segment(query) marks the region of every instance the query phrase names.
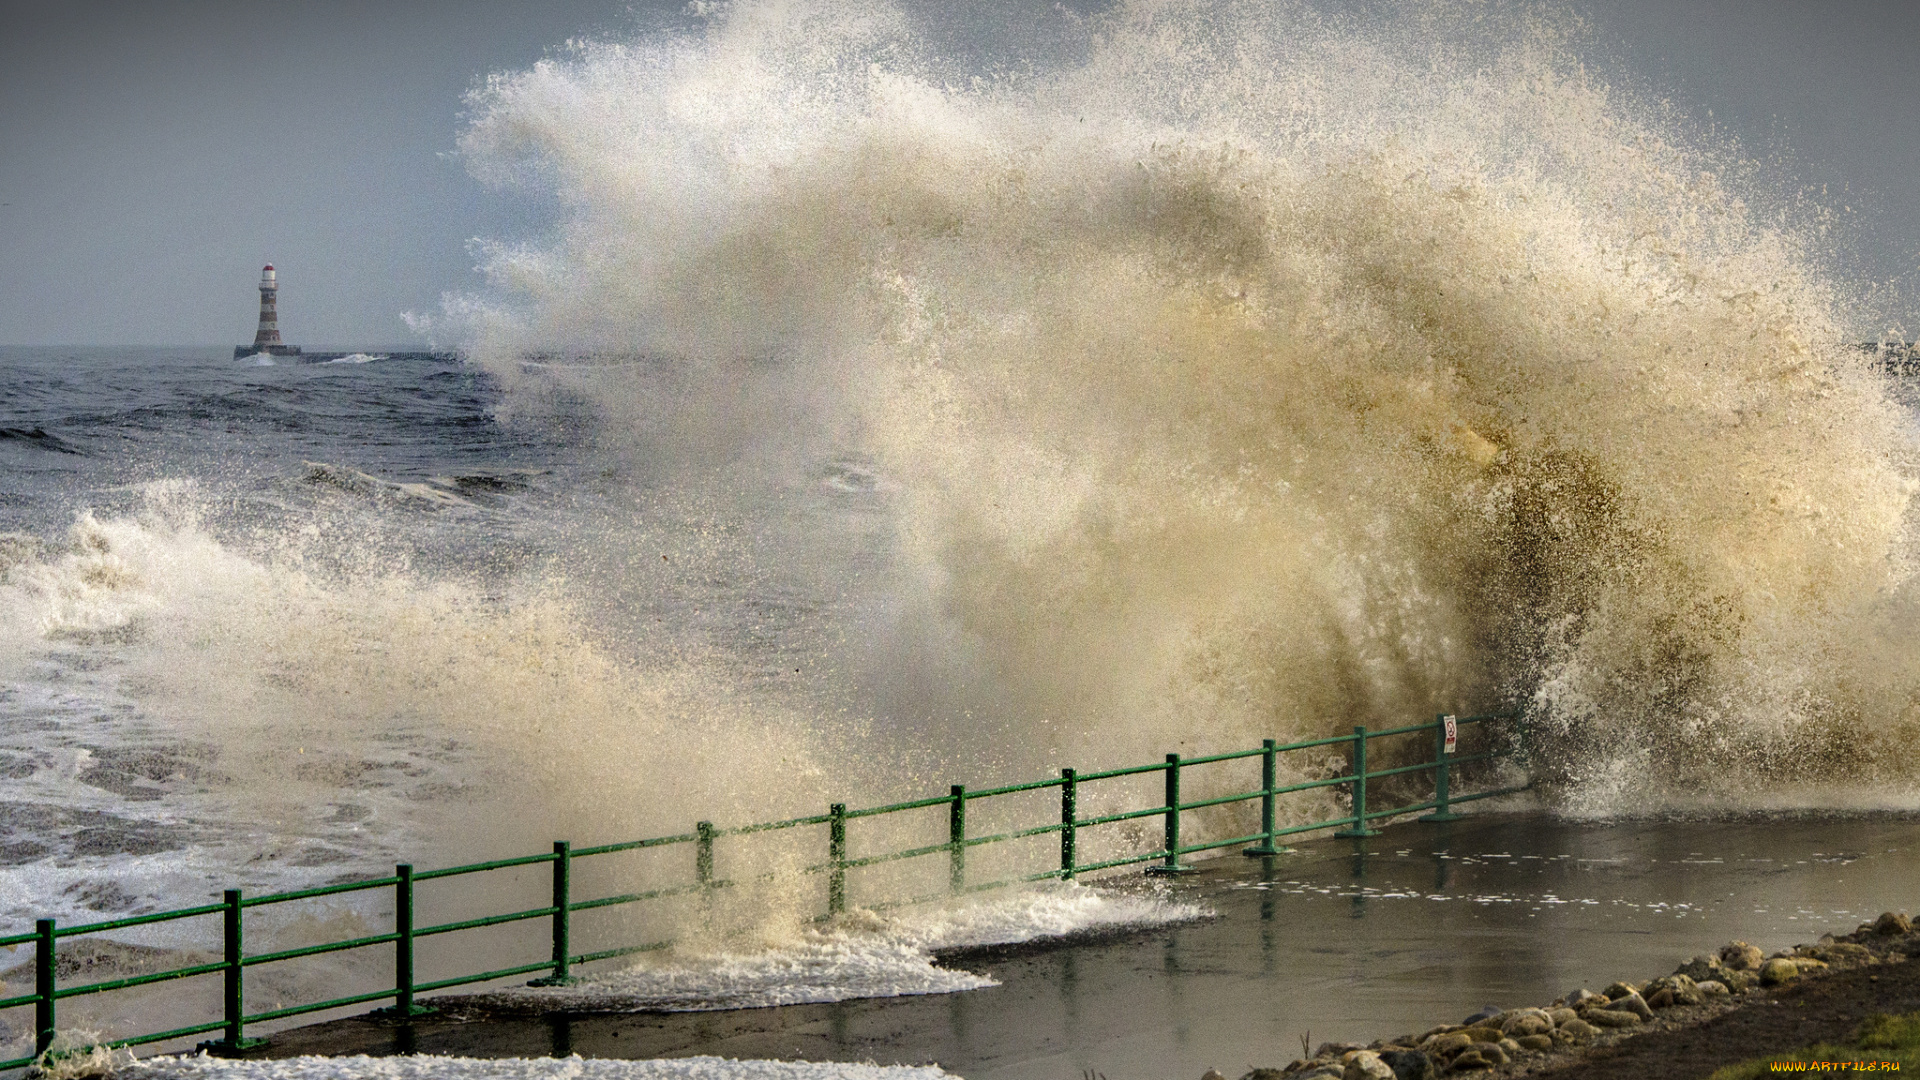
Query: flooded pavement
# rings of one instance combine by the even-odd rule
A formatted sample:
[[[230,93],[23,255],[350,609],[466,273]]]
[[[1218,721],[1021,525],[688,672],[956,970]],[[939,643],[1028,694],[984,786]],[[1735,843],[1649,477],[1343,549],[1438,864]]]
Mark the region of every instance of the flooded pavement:
[[[1109,1078],[1197,1077],[1210,1066],[1230,1075],[1299,1057],[1301,1039],[1367,1041],[1458,1020],[1483,1005],[1541,1004],[1574,988],[1665,974],[1686,957],[1738,937],[1770,950],[1848,930],[1882,910],[1920,907],[1920,817],[1910,815],[1802,816],[1710,821],[1569,822],[1535,815],[1480,815],[1445,825],[1405,823],[1365,841],[1323,840],[1274,859],[1220,858],[1167,887],[1216,911],[1212,920],[1087,941],[981,950],[951,957],[947,963],[990,974],[1001,986],[958,993],[725,1012],[575,1016],[466,1015],[455,1008],[414,1028],[411,1049],[488,1056],[576,1052],[597,1057],[722,1056],[938,1064],[971,1080],[1062,1080],[1093,1069]],[[349,1020],[276,1035],[268,1054],[400,1050],[403,1033],[370,1021]]]

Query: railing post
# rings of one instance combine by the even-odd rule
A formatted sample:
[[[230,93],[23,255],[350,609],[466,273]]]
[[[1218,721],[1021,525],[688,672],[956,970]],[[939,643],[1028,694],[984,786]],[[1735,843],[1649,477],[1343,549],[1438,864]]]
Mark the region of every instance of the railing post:
[[[1261,841],[1258,845],[1243,850],[1244,855],[1254,857],[1272,856],[1292,852],[1291,848],[1275,846],[1276,820],[1275,789],[1278,785],[1276,739],[1263,739],[1262,754]]]
[[[1181,757],[1177,754],[1171,753],[1166,755],[1165,774],[1164,860],[1162,864],[1147,866],[1147,874],[1168,875],[1192,872],[1193,867],[1182,865],[1179,860],[1180,838],[1180,785]]]
[[[1379,835],[1378,831],[1367,828],[1366,803],[1368,730],[1363,726],[1356,726],[1353,730],[1352,742],[1353,786],[1352,792],[1353,820],[1349,827],[1336,832],[1334,836],[1344,838],[1365,838]]]
[[[529,986],[569,986],[575,981],[571,975],[570,917],[571,913],[570,892],[571,848],[569,841],[557,841],[552,844],[551,917],[551,950],[552,974],[529,982]]]
[[[713,824],[707,821],[696,822],[696,878],[701,886],[710,887],[713,883],[714,855],[713,850],[715,831]]]
[[[225,1029],[223,1039],[202,1042],[198,1048],[214,1055],[225,1056],[266,1044],[266,1038],[248,1038],[244,1036],[244,956],[242,891],[226,889],[223,894],[224,983],[223,994]]]
[[[964,785],[951,785],[950,790],[949,833],[950,853],[950,888],[955,894],[965,890],[966,837],[966,789]]]
[[[394,871],[397,878],[395,897],[396,973],[395,1016],[404,1022],[414,1014],[414,909],[413,867],[409,864],[399,864]]]
[[[1458,820],[1460,816],[1451,812],[1449,808],[1450,788],[1450,759],[1447,751],[1445,733],[1447,714],[1437,714],[1435,722],[1435,810],[1419,818],[1422,822],[1442,823]]]
[[[829,830],[830,834],[828,907],[830,915],[844,912],[846,902],[845,883],[846,831],[846,804],[836,803],[830,806]]]
[[[44,1053],[52,1046],[56,1025],[55,993],[56,989],[56,921],[51,919],[36,920],[35,982],[35,1055]]]
[[[1065,767],[1062,772],[1060,867],[1062,880],[1071,881],[1075,876],[1077,861],[1077,785],[1076,770]]]

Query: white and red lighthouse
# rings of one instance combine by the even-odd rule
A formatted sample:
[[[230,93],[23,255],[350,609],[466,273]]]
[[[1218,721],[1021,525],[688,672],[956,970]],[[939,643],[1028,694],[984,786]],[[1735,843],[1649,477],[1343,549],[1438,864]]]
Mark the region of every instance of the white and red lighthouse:
[[[252,347],[238,346],[235,351],[236,357],[265,353],[274,356],[299,355],[301,350],[296,346],[289,346],[283,343],[277,324],[277,278],[274,266],[270,264],[263,267],[259,288],[260,300],[258,329]]]

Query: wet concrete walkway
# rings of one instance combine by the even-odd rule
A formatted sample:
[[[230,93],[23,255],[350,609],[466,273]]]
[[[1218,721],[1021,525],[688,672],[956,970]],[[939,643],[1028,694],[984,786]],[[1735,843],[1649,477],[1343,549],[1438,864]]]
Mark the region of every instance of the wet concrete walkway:
[[[1920,818],[1911,815],[1801,816],[1718,821],[1568,822],[1537,816],[1485,815],[1446,825],[1404,824],[1366,841],[1320,840],[1274,860],[1220,859],[1170,887],[1218,912],[1205,922],[1090,940],[978,951],[946,958],[949,964],[991,974],[1002,986],[955,994],[709,1013],[504,1016],[442,997],[442,1014],[403,1028],[361,1017],[277,1033],[262,1055],[419,1051],[484,1056],[563,1054],[631,1058],[689,1055],[938,1064],[971,1080],[1066,1080],[1092,1069],[1112,1080],[1153,1077],[1194,1078],[1210,1066],[1230,1075],[1299,1056],[1301,1039],[1366,1041],[1454,1021],[1483,1005],[1541,1004],[1573,988],[1665,974],[1684,958],[1737,936],[1770,950],[1849,929],[1883,910],[1920,908]]]

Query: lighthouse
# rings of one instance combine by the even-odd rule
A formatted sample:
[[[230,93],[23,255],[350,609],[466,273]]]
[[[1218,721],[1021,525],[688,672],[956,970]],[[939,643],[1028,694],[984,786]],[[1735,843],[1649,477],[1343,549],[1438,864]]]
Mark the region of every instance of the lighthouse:
[[[235,349],[236,358],[264,353],[273,356],[298,356],[301,351],[299,347],[284,345],[277,324],[277,279],[274,265],[268,264],[263,269],[259,287],[260,300],[258,329],[252,347],[240,346]]]

